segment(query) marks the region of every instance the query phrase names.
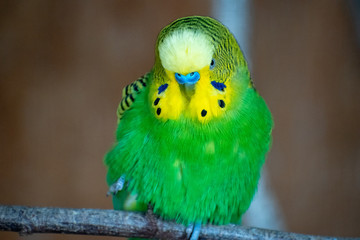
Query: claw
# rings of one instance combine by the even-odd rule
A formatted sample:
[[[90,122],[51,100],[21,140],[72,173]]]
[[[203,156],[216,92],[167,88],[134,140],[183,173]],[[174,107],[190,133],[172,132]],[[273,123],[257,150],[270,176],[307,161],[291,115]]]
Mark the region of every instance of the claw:
[[[106,195],[107,196],[109,196],[111,194],[116,195],[117,193],[118,192],[122,190],[124,186],[125,182],[125,175],[122,175],[115,183],[110,186],[109,190]]]
[[[148,208],[146,212],[146,217],[149,221],[151,226],[152,226],[156,229],[157,229],[157,225],[156,222],[157,218],[154,212],[153,211],[153,207],[149,202],[148,207]]]
[[[191,224],[187,227],[186,231],[187,235],[187,239],[192,240],[198,240],[200,233],[201,227],[201,223],[197,223],[195,224]]]

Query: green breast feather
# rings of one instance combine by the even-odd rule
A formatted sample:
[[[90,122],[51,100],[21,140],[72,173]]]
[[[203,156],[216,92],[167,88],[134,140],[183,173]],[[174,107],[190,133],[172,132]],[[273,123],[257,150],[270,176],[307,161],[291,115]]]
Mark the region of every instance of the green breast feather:
[[[191,98],[197,94],[198,89],[196,84],[191,94],[179,91],[179,94],[184,94],[183,107],[178,107],[176,118],[159,118],[153,99],[152,86],[167,84],[167,88],[162,90],[166,94],[172,85],[182,85],[171,79],[171,71],[163,68],[158,52],[155,65],[151,72],[142,78],[143,84],[139,80],[124,90],[124,97],[118,111],[120,120],[116,134],[116,142],[105,158],[105,163],[108,169],[107,181],[110,186],[122,176],[126,176],[126,189],[136,201],[136,206],[128,209],[145,210],[144,202],[153,205],[155,212],[165,219],[172,219],[184,224],[197,222],[219,224],[238,223],[242,215],[248,208],[256,190],[260,172],[271,143],[272,117],[264,101],[251,84],[246,64],[237,45],[218,49],[214,42],[214,47],[204,49],[211,49],[211,56],[217,64],[213,69],[211,58],[208,64],[210,70],[204,78],[200,78],[205,87],[217,91],[229,91],[229,95],[225,102],[208,100],[209,108],[220,107],[222,112],[206,121],[199,120],[184,111],[190,111],[186,104],[191,105]],[[126,202],[126,192],[119,192],[114,198],[114,207],[121,210]],[[204,18],[190,17],[181,24],[177,21],[170,26],[175,28],[193,21],[192,28],[199,22],[199,29]],[[224,70],[224,66],[228,66],[226,54],[221,54],[221,51],[230,51],[235,57],[231,66]],[[173,31],[165,28],[158,38],[164,38]],[[214,29],[219,28],[222,32],[224,27],[216,21]],[[218,82],[228,88],[220,89],[214,82]],[[172,97],[168,95],[160,100],[165,102]],[[216,95],[208,93],[209,99]],[[132,99],[126,103],[125,99],[130,99],[129,93]],[[194,86],[184,84],[185,88]],[[224,74],[223,80],[218,78]],[[184,72],[185,77],[190,75]],[[215,20],[204,19],[211,22]],[[167,111],[171,111],[170,106]]]

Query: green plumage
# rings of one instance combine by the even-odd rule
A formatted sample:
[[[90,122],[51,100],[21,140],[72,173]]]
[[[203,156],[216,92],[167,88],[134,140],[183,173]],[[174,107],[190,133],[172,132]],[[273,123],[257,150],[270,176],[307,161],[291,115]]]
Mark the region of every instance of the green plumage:
[[[251,84],[246,64],[240,51],[230,49],[238,49],[238,45],[228,47],[228,51],[236,55],[236,65],[217,73],[226,75],[224,79],[231,82],[232,96],[230,103],[226,105],[226,111],[221,116],[215,117],[204,123],[183,114],[176,119],[159,120],[153,110],[153,103],[150,99],[151,85],[155,83],[165,70],[154,68],[145,78],[146,86],[140,91],[132,94],[135,99],[127,110],[121,113],[122,117],[116,132],[116,142],[104,159],[108,169],[107,181],[109,185],[117,181],[121,175],[125,174],[128,185],[127,191],[137,195],[138,204],[135,210],[145,210],[145,205],[140,203],[152,203],[155,212],[165,219],[173,219],[181,223],[186,224],[197,222],[219,224],[238,223],[242,215],[248,208],[256,190],[261,169],[271,142],[272,117],[264,101]],[[116,209],[121,209],[127,193],[123,191],[114,196],[114,205]],[[177,24],[182,27],[189,25],[196,29],[196,17],[190,17]],[[223,31],[223,26],[214,20],[207,18],[197,17],[210,25],[215,22],[214,28]],[[161,67],[160,59],[157,55],[155,66]],[[226,56],[217,61],[226,64]],[[166,37],[166,32],[161,32],[160,37]],[[218,54],[222,49],[216,49]]]

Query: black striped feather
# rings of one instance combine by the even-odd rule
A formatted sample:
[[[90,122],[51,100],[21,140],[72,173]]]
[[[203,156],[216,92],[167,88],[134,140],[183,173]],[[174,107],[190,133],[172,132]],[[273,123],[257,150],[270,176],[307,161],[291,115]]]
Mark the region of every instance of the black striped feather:
[[[123,89],[122,94],[122,99],[120,103],[119,104],[117,111],[118,123],[119,123],[122,117],[124,112],[130,108],[131,108],[132,104],[136,99],[136,97],[142,90],[147,85],[147,81],[149,74],[147,74],[139,78],[134,82],[128,85]]]

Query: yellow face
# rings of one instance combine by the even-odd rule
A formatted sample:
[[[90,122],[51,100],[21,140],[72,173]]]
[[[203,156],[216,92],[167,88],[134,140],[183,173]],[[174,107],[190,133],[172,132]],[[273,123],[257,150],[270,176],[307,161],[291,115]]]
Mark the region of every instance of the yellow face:
[[[155,82],[151,85],[150,94],[150,100],[152,103],[153,111],[156,117],[163,120],[172,119],[177,119],[182,116],[196,120],[202,123],[206,123],[211,119],[222,115],[225,111],[229,102],[231,94],[231,88],[228,82],[226,85],[219,83],[214,78],[213,70],[214,61],[213,57],[214,53],[214,47],[209,39],[206,35],[188,30],[182,30],[173,33],[165,39],[159,46],[159,54],[162,66],[165,71],[164,81]],[[191,73],[196,73],[200,77],[193,82],[182,82],[176,75],[180,75],[187,79]]]

